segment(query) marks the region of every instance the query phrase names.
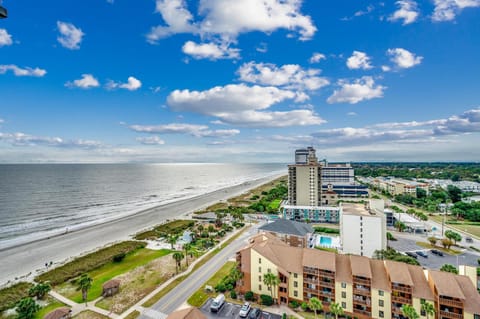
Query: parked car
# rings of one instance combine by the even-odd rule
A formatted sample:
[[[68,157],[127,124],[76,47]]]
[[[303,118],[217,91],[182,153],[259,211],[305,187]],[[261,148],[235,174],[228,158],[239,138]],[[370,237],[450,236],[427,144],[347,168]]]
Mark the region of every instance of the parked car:
[[[425,252],[421,251],[416,251],[416,254],[422,257],[427,258],[428,258],[428,256]]]
[[[473,239],[471,237],[467,237],[465,238],[466,242],[471,243],[473,242]]]
[[[249,302],[245,302],[243,306],[241,308],[239,314],[240,317],[245,318],[247,317],[251,309],[250,303]]]
[[[432,254],[434,254],[438,256],[442,257],[444,256],[443,252],[440,251],[435,249],[433,249],[431,250]]]
[[[256,319],[261,318],[262,311],[258,308],[254,308],[250,313],[248,317],[250,319]]]
[[[405,252],[406,255],[411,257],[415,259],[417,259],[417,255],[415,253],[411,252]]]
[[[225,303],[225,297],[223,294],[219,294],[212,302],[210,306],[210,311],[213,312],[217,312],[222,308]]]

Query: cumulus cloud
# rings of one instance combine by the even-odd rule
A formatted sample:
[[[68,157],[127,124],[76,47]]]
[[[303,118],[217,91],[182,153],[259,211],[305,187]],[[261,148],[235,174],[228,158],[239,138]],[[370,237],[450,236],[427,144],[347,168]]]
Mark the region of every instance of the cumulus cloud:
[[[326,57],[325,55],[321,53],[316,52],[314,53],[313,53],[311,58],[309,60],[310,63],[317,63],[321,61],[322,60],[326,59]]]
[[[0,47],[4,46],[8,46],[12,44],[12,38],[10,34],[8,33],[6,29],[1,29],[0,27]]]
[[[138,132],[156,134],[184,134],[191,135],[195,137],[231,137],[239,134],[241,132],[236,129],[222,130],[224,129],[216,130],[212,130],[206,125],[187,124],[181,123],[170,123],[170,124],[147,126],[149,125],[133,125],[129,127],[134,131]]]
[[[64,22],[60,21],[57,21],[57,27],[60,33],[60,34],[57,38],[58,42],[64,47],[68,49],[74,50],[79,49],[84,35],[85,35],[80,28],[78,28],[71,23]]]
[[[0,65],[0,74],[4,74],[8,71],[12,71],[15,76],[27,76],[38,77],[42,77],[48,72],[44,69],[27,67],[22,68],[12,64],[9,65]]]
[[[131,91],[134,91],[140,88],[142,85],[141,81],[132,76],[130,76],[127,81],[126,83],[122,83],[118,82],[110,81],[106,84],[106,88],[111,90],[119,88],[124,89]]]
[[[68,148],[75,148],[90,149],[102,147],[102,143],[98,141],[78,139],[76,140],[66,140],[59,137],[54,137],[36,136],[19,132],[17,133],[0,133],[0,141],[9,143],[14,146],[46,146]]]
[[[95,87],[99,87],[100,85],[99,81],[91,74],[82,74],[82,78],[80,79],[75,80],[71,82],[67,82],[66,81],[65,86],[70,87],[76,87],[84,89],[94,88]]]
[[[250,62],[242,65],[237,71],[242,81],[264,85],[282,86],[289,89],[306,90],[316,90],[329,84],[329,82],[326,78],[317,76],[322,72],[317,69],[304,69],[300,66],[295,64],[290,64],[279,67],[273,64],[267,63],[260,63]]]
[[[401,0],[396,2],[398,9],[387,19],[390,21],[394,21],[403,20],[402,24],[405,25],[410,24],[416,21],[419,15],[418,5],[415,1],[411,0]]]
[[[416,65],[422,64],[421,63],[424,57],[420,56],[417,56],[413,53],[405,49],[401,48],[396,48],[392,49],[388,49],[387,51],[387,55],[390,56],[390,59],[397,67],[402,69],[414,67]]]
[[[370,63],[370,58],[366,53],[359,51],[353,51],[353,55],[348,58],[346,63],[348,68],[351,69],[360,69],[367,70],[372,68],[371,64]]]
[[[157,136],[149,136],[147,137],[137,137],[136,140],[142,144],[147,145],[164,145],[165,143],[166,142],[159,137]]]
[[[204,36],[217,36],[228,41],[234,41],[239,34],[254,31],[270,33],[279,29],[285,29],[298,32],[301,40],[307,40],[312,38],[316,31],[316,27],[312,23],[311,18],[300,13],[301,0],[290,0],[286,1],[280,0],[245,0],[241,1],[233,0],[201,0],[198,8],[199,20],[195,22],[193,16],[188,9],[185,0],[156,0],[156,10],[163,18],[165,25],[153,27],[147,36],[149,42],[154,43],[163,38],[179,33],[185,33],[200,34]]]
[[[233,48],[229,48],[226,44],[205,43],[198,44],[192,41],[188,41],[182,46],[182,51],[186,54],[191,56],[196,59],[208,59],[212,60],[223,59],[238,59],[240,50]]]
[[[375,85],[375,82],[373,78],[369,76],[364,76],[363,78],[357,79],[350,83],[344,80],[340,80],[338,83],[341,89],[334,90],[334,92],[327,100],[328,103],[346,103],[355,104],[362,101],[371,99],[375,98],[379,98],[383,97],[383,93],[386,87],[381,85]]]
[[[434,0],[434,4],[435,6],[434,11],[432,15],[432,20],[436,22],[449,21],[454,20],[455,18],[463,9],[468,8],[480,7],[480,0]]]

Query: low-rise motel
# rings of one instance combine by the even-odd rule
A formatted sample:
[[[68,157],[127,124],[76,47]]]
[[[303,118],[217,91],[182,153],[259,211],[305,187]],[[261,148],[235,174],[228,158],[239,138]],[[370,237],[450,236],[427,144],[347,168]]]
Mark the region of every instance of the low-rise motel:
[[[337,303],[343,308],[346,315],[357,318],[403,318],[401,305],[412,305],[422,319],[434,318],[422,310],[422,303],[432,303],[435,309],[435,319],[480,319],[480,296],[477,292],[476,283],[476,270],[472,267],[460,266],[461,275],[431,270],[425,270],[420,267],[398,262],[372,259],[356,255],[343,255],[325,251],[290,246],[269,233],[261,233],[251,238],[250,244],[236,253],[237,262],[243,277],[238,283],[241,294],[251,290],[257,296],[262,294],[273,295],[276,302],[285,304],[294,300],[300,302],[308,302],[310,298],[316,297],[323,302],[324,310],[328,312],[330,303]],[[272,291],[263,283],[265,273],[273,273],[281,280],[277,287],[271,287]]]

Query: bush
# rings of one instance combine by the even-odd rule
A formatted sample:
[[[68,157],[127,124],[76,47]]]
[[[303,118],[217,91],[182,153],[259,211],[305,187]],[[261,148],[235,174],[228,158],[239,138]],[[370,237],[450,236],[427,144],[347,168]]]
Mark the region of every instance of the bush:
[[[229,283],[230,284],[225,284],[226,291],[227,290],[233,290],[234,286],[233,285]]]
[[[287,314],[285,313],[282,314],[282,319],[287,319]]]
[[[222,292],[222,293],[226,291],[227,290],[226,286],[222,283],[220,283],[216,285],[215,290],[217,292]]]
[[[6,310],[15,306],[15,304],[23,298],[28,297],[29,291],[33,286],[33,284],[24,282],[20,282],[12,286],[6,288],[0,289],[0,316],[2,311]]]
[[[122,252],[123,253],[116,254],[118,255],[113,256],[113,262],[119,263],[119,262],[123,261],[123,260],[126,256],[126,254]]]
[[[237,292],[236,294],[235,290],[231,290],[230,295],[231,298],[233,299],[237,299]]]
[[[252,291],[248,291],[244,294],[246,295],[244,296],[246,301],[253,301],[254,299],[254,295]]]
[[[301,308],[303,311],[307,311],[308,307],[308,304],[306,302],[302,302],[301,304]]]
[[[295,309],[299,307],[300,305],[298,301],[294,300],[292,300],[291,302],[290,300],[289,306],[290,308]]]
[[[271,296],[262,294],[260,297],[261,301],[261,304],[267,306],[269,306],[273,305],[273,300]]]

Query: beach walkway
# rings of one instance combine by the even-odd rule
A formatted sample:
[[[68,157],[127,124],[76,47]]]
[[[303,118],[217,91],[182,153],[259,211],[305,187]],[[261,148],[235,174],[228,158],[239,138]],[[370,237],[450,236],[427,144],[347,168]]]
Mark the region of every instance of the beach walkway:
[[[59,301],[71,307],[72,313],[72,317],[84,311],[89,310],[103,315],[112,318],[118,318],[118,315],[97,307],[95,305],[101,298],[92,301],[87,303],[88,304],[82,303],[80,304],[73,301],[52,290],[48,294],[53,297]]]

